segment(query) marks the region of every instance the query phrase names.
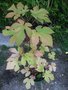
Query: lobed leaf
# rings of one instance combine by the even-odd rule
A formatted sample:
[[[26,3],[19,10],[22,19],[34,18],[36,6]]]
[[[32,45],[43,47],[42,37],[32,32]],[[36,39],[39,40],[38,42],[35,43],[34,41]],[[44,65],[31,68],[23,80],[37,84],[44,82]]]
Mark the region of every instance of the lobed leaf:
[[[14,16],[14,12],[10,12],[4,17],[8,18],[12,18]]]
[[[31,48],[34,49],[36,49],[39,42],[39,37],[37,32],[36,31],[32,31],[32,35],[30,39]]]
[[[14,34],[16,32],[14,30],[10,30],[4,29],[2,32],[4,36],[9,36]]]
[[[39,64],[41,65],[38,65],[36,70],[39,72],[44,72],[44,68],[43,64]]]
[[[23,5],[20,1],[16,6],[14,4],[7,10],[10,11],[6,16],[6,18],[10,18],[14,17],[14,21],[15,20],[21,16],[22,15],[23,17],[26,13],[27,11],[28,13],[28,7]]]
[[[46,27],[38,26],[37,25],[36,29],[38,33],[42,35],[49,34],[53,34],[54,32],[51,28],[44,26]]]
[[[32,78],[28,79],[30,78],[25,78],[27,79],[23,79],[25,80],[22,82],[26,84],[26,88],[29,89],[31,88],[31,85],[34,85],[34,80]]]
[[[34,10],[31,10],[31,15],[37,20],[42,23],[47,22],[51,22],[48,16],[48,11],[42,8],[40,10],[38,6],[36,6],[32,9]]]
[[[48,58],[54,60],[55,60],[55,52],[50,52],[52,53],[48,53]]]
[[[53,43],[52,36],[50,35],[46,35],[44,36],[40,36],[40,39],[42,43],[44,46],[48,46],[53,47]]]
[[[49,80],[54,80],[54,75],[50,72],[52,71],[46,70],[43,77],[44,77],[44,80],[49,83],[51,81]]]

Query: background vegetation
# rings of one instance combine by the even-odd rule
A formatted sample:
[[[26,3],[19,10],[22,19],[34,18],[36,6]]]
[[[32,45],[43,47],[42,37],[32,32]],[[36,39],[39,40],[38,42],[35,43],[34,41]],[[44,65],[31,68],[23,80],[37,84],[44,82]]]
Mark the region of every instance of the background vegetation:
[[[55,43],[56,43],[60,46],[58,47],[61,47],[63,51],[68,51],[68,0],[0,0],[0,30],[1,30],[6,26],[4,25],[8,25],[10,22],[10,24],[13,23],[9,21],[11,20],[5,19],[5,15],[7,14],[7,10],[13,3],[16,4],[19,2],[21,2],[27,5],[31,8],[32,8],[32,6],[38,5],[39,7],[43,7],[47,9],[48,10],[50,14],[49,15],[52,22],[53,29],[55,32],[54,37],[53,35]]]

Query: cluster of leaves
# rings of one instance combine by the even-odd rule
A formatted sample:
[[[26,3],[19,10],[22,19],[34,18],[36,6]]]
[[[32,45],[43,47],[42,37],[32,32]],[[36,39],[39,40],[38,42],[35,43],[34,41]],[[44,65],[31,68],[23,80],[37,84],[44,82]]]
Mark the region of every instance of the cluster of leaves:
[[[10,26],[6,26],[6,27],[3,31],[3,35],[8,36],[8,34],[11,38],[10,39],[10,43],[15,43],[17,46],[18,47],[17,50],[15,48],[11,48],[9,49],[12,54],[7,60],[7,65],[6,70],[14,70],[16,72],[22,72],[20,73],[25,74],[25,78],[26,77],[23,82],[25,83],[27,89],[30,89],[31,85],[34,85],[34,81],[36,78],[37,72],[42,73],[42,77],[43,77],[45,81],[49,83],[52,80],[54,80],[54,74],[53,76],[52,71],[56,71],[56,64],[52,62],[50,65],[44,57],[43,57],[46,52],[48,57],[48,58],[52,60],[55,60],[55,52],[51,51],[50,51],[49,47],[53,47],[53,42],[52,35],[54,32],[51,28],[46,26],[42,26],[42,23],[47,22],[45,23],[49,22],[49,23],[51,22],[49,18],[48,17],[48,11],[42,8],[36,7],[38,6],[34,7],[31,11],[25,4],[25,7],[22,3],[18,3],[15,7],[14,3],[9,9],[8,8],[9,12],[6,16],[6,18],[12,18],[16,21]],[[30,12],[32,17],[41,24],[34,27],[33,26],[30,22],[26,22],[24,19],[24,15],[25,16],[27,12]],[[30,49],[26,52],[23,46],[23,45],[26,46],[27,44],[27,48],[28,48]],[[20,18],[22,17],[23,19]]]
[[[60,44],[59,45],[63,50],[64,51],[68,51],[68,43],[66,37],[67,39],[68,33],[66,33],[66,31],[68,27],[68,18],[67,20],[68,16],[68,7],[67,9],[68,5],[68,1],[66,0],[20,0],[20,3],[21,2],[27,5],[31,8],[36,5],[42,7],[43,9],[43,7],[47,9],[49,9],[47,10],[51,13],[49,13],[51,21],[53,22],[51,23],[55,25],[53,26],[60,25],[61,26],[61,30],[56,28],[54,29],[55,33],[54,36],[56,43]],[[19,0],[7,0],[9,1],[4,0],[0,0],[0,14],[1,12],[0,19],[0,27],[1,31],[2,29],[5,25],[11,24],[12,20],[11,22],[11,19],[5,19],[4,17],[7,12],[6,13],[6,8],[7,10],[10,6],[10,5],[14,3],[15,4],[17,4],[19,1]],[[26,16],[28,21],[29,18],[30,20],[29,16],[30,15]]]

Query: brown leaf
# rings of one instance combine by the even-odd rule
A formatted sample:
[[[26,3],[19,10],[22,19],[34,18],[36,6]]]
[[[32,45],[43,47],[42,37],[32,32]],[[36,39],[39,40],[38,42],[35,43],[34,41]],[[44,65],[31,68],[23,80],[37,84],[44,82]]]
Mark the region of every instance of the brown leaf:
[[[14,12],[11,12],[9,13],[4,17],[8,18],[12,18],[14,16]]]
[[[12,28],[9,26],[4,27],[7,29],[8,29]]]
[[[46,36],[41,36],[40,39],[43,45],[53,47],[53,43],[52,36],[50,35],[44,35]]]
[[[33,25],[30,23],[25,23],[26,26],[31,27]]]
[[[38,57],[42,57],[43,55],[44,54],[40,51],[38,50],[35,52],[35,56]]]
[[[14,48],[10,48],[9,51],[13,53],[7,60],[8,62],[13,61],[18,58],[20,57],[18,56],[20,56],[18,51]]]
[[[30,42],[33,47],[37,47],[37,45],[39,42],[39,38],[37,33],[35,32],[37,31],[33,31],[32,34],[32,38],[31,36]]]
[[[19,52],[14,48],[10,48],[9,51],[16,54],[17,53]]]
[[[15,63],[16,62],[8,62],[7,65],[6,70],[10,70],[14,69]]]
[[[23,25],[24,23],[24,21],[20,19],[16,20],[21,24]]]

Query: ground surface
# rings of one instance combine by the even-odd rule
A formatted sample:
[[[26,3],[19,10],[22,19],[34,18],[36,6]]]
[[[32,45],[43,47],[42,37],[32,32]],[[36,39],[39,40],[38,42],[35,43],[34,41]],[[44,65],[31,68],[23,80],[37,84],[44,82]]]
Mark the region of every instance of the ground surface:
[[[56,62],[57,66],[57,70],[55,74],[55,80],[52,82],[48,84],[43,81],[37,82],[36,82],[35,86],[34,86],[29,90],[68,90],[68,59],[67,61],[68,57],[67,55],[60,55],[58,60]],[[3,64],[7,62],[5,61],[8,56],[9,56],[9,52],[7,50],[8,49],[1,51],[0,49],[0,60],[4,60],[2,64],[0,66],[0,90],[26,90],[25,85],[23,83],[23,76],[20,74],[15,74],[8,71],[5,71],[6,64]]]

